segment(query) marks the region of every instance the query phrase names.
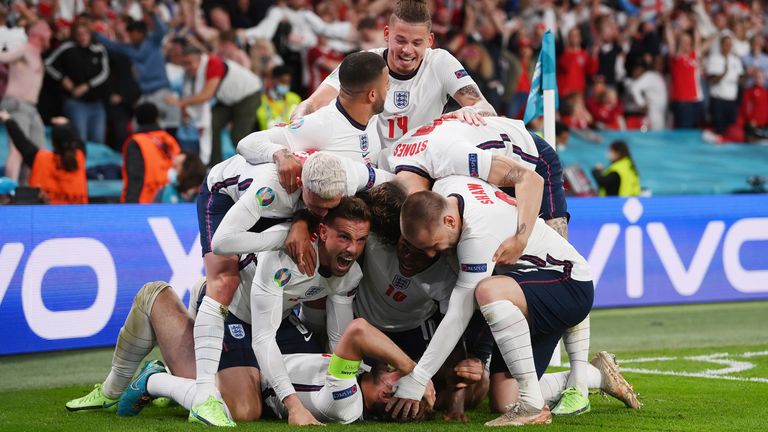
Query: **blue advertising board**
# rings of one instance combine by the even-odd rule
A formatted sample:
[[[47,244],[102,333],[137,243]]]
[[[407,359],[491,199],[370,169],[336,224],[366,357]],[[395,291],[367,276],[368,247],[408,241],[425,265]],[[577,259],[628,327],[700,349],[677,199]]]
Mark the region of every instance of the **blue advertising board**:
[[[0,355],[7,354],[113,345],[134,295],[147,281],[166,280],[186,302],[189,288],[204,274],[194,205],[93,205],[89,206],[28,206],[0,207]],[[596,284],[595,307],[604,307],[768,299],[768,196],[729,196],[663,197],[642,199],[586,198],[569,200],[571,241],[588,261]]]

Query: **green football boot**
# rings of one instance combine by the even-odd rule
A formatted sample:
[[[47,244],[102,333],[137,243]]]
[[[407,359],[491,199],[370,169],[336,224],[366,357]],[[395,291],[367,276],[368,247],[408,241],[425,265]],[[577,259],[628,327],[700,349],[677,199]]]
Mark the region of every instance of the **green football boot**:
[[[235,427],[236,423],[231,420],[222,401],[211,395],[206,401],[191,408],[188,421],[192,423],[201,423],[209,426],[228,427]]]
[[[568,416],[584,414],[590,411],[590,403],[588,397],[581,394],[579,390],[574,387],[570,387],[563,390],[560,400],[552,410],[552,415],[559,415]]]
[[[119,399],[111,399],[104,395],[102,391],[102,384],[96,384],[91,392],[82,397],[68,401],[65,405],[66,409],[71,412],[88,410],[109,409],[114,410],[117,404]]]

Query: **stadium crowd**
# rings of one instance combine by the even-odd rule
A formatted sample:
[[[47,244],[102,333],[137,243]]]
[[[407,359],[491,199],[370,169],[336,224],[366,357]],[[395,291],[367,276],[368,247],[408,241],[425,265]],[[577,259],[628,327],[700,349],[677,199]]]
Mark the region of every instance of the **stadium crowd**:
[[[64,0],[41,2],[12,1],[0,10],[0,108],[7,111],[25,136],[38,147],[44,147],[44,125],[63,115],[82,140],[105,144],[123,155],[124,202],[140,202],[140,193],[126,194],[129,175],[140,180],[144,174],[129,167],[126,143],[133,133],[145,132],[137,121],[140,105],[151,102],[159,112],[153,128],[167,131],[174,143],[145,156],[171,172],[170,177],[186,180],[181,192],[158,194],[171,201],[190,200],[189,185],[204,175],[198,158],[209,168],[222,160],[222,129],[228,129],[235,144],[249,133],[290,121],[292,111],[333,71],[348,52],[385,46],[382,30],[395,3],[385,0],[166,0]],[[712,139],[745,142],[768,139],[768,55],[766,51],[766,9],[763,1],[685,0],[553,1],[429,0],[436,46],[454,54],[499,115],[522,118],[544,30],[555,29],[561,128],[623,129],[710,128]],[[30,175],[18,150],[9,142],[9,155],[4,164],[6,176],[24,186]],[[537,120],[529,127],[540,130]]]

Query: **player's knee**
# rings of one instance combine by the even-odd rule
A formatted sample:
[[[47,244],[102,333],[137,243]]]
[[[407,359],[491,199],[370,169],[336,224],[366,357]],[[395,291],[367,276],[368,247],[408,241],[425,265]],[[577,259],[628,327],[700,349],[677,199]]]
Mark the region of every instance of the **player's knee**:
[[[364,336],[366,332],[370,325],[364,318],[355,318],[347,327],[344,333],[351,337],[360,337]]]
[[[139,290],[134,299],[134,306],[145,315],[150,316],[152,308],[159,294],[166,288],[171,286],[167,282],[163,281],[148,282]]]
[[[262,412],[261,404],[247,398],[238,398],[237,402],[233,403],[230,407],[228,403],[228,407],[233,418],[237,422],[249,422],[259,420],[261,416]]]
[[[505,299],[503,286],[504,282],[503,278],[507,277],[495,276],[493,277],[489,277],[484,279],[477,284],[475,292],[475,296],[477,303],[481,306],[500,300]]]

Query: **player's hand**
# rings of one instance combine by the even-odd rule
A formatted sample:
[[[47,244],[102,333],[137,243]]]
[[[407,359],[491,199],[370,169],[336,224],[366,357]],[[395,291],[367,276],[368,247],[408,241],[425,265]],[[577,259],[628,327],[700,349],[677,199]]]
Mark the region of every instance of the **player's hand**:
[[[302,165],[300,160],[290,152],[280,150],[282,151],[277,152],[274,159],[277,165],[280,185],[289,193],[292,193],[297,190],[302,171]]]
[[[483,117],[475,108],[470,106],[466,106],[456,111],[444,114],[440,117],[443,119],[453,119],[469,124],[476,126],[483,126],[487,124]]]
[[[433,409],[436,401],[436,391],[434,386],[432,380],[429,380],[425,389],[423,400],[426,402],[427,406],[430,410]]]
[[[481,381],[484,374],[484,366],[481,360],[477,358],[469,358],[459,361],[454,368],[454,372],[460,381],[456,384],[456,388],[465,388]]]
[[[385,409],[390,415],[392,419],[404,421],[414,419],[418,416],[420,409],[420,401],[411,399],[394,398],[393,396],[387,404]]]
[[[324,426],[326,425],[320,422],[303,406],[298,406],[288,412],[288,425],[305,426],[311,425],[318,426]]]
[[[0,122],[6,123],[5,122],[11,119],[11,115],[5,110],[0,110]]]
[[[291,227],[285,242],[285,249],[287,253],[297,265],[300,272],[310,277],[314,275],[316,266],[316,254],[312,244],[313,240],[306,221],[296,221]]]
[[[513,235],[505,240],[497,249],[493,257],[493,261],[498,265],[513,265],[518,261],[524,250],[527,245],[527,239],[525,239],[519,235]]]

